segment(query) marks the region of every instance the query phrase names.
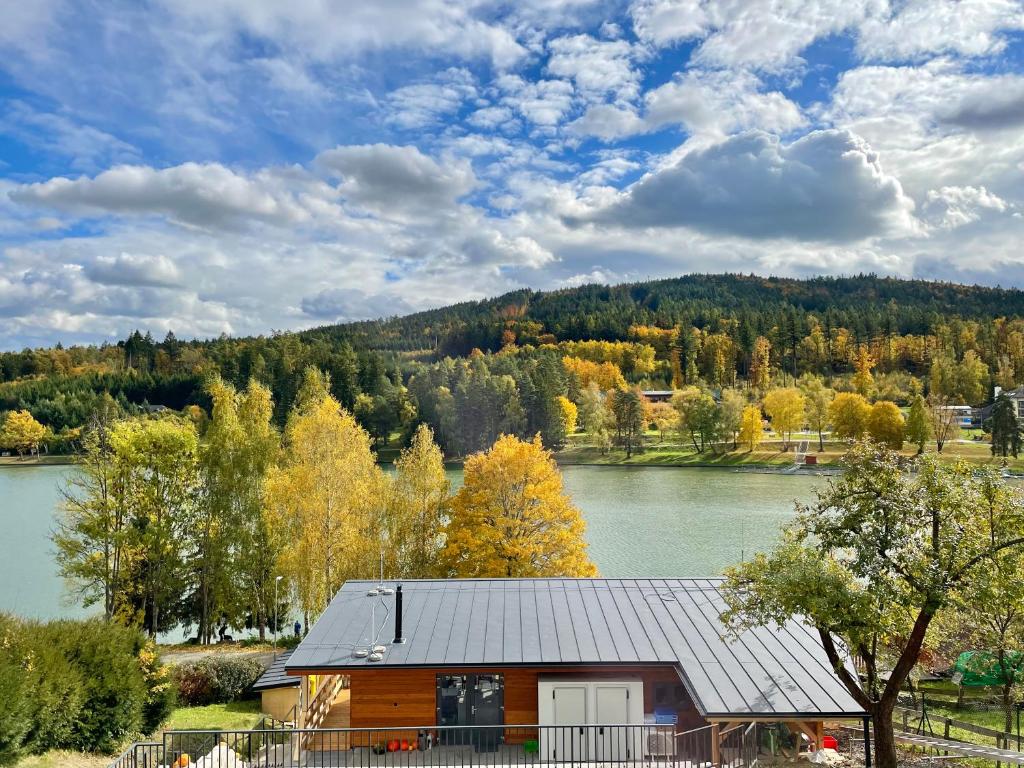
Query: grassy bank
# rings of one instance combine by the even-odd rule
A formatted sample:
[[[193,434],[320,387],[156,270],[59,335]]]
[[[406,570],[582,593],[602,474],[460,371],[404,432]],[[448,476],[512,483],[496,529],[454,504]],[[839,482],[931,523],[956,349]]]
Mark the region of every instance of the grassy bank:
[[[71,455],[43,455],[31,457],[0,456],[0,467],[23,467],[63,465],[73,464],[75,461],[75,457]]]
[[[826,440],[823,451],[819,452],[817,435],[795,436],[789,451],[782,451],[783,441],[773,437],[763,442],[752,452],[742,447],[737,451],[728,450],[729,446],[697,452],[691,445],[680,443],[677,438],[660,441],[656,433],[649,433],[642,449],[627,459],[625,450],[617,447],[605,450],[588,442],[588,436],[579,434],[571,436],[567,446],[556,453],[556,460],[563,465],[600,465],[763,468],[779,470],[794,466],[796,444],[805,439],[809,442],[807,454],[815,457],[818,465],[824,467],[837,466],[849,446],[847,442]],[[1004,466],[1004,459],[992,456],[988,442],[947,442],[940,457],[951,461],[960,458],[974,464],[999,468]],[[1011,471],[1024,474],[1024,458],[1007,457],[1005,465]],[[916,447],[907,445],[902,451],[908,458],[915,455]],[[925,450],[931,454],[937,451],[933,442]]]

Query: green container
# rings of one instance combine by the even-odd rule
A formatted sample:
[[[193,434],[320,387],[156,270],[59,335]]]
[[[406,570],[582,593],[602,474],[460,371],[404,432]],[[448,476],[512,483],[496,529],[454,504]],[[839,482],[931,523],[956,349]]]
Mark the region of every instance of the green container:
[[[525,753],[532,755],[537,753],[539,749],[538,741],[535,739],[529,739],[524,741],[524,745],[523,745]]]

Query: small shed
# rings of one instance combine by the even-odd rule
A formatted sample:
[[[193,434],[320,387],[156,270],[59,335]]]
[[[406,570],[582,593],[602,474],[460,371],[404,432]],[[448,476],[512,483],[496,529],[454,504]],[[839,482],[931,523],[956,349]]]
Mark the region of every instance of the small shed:
[[[278,655],[260,678],[252,685],[252,690],[261,695],[261,711],[267,716],[283,721],[295,721],[299,699],[299,689],[301,678],[286,673],[285,666],[293,651],[287,650]]]

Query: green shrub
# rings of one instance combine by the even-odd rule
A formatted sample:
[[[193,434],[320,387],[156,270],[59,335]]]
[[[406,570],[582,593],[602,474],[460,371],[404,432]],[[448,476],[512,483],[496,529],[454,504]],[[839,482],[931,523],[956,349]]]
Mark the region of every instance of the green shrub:
[[[265,670],[265,666],[254,658],[213,657],[196,662],[178,665],[174,668],[173,675],[177,690],[178,699],[181,703],[194,706],[215,703],[229,703],[242,697]]]
[[[125,741],[158,724],[167,716],[173,701],[173,687],[151,648],[138,630],[96,620],[41,623],[21,621],[0,614],[0,764],[12,763],[24,752],[40,752],[60,748],[111,753]]]
[[[53,640],[50,629],[44,625],[28,624],[24,627],[34,647],[33,655],[31,715],[32,725],[26,739],[26,748],[32,752],[43,752],[70,744],[74,739],[78,722],[84,703],[84,688],[81,669],[76,667]]]
[[[84,702],[69,746],[84,751],[112,752],[130,736],[138,734],[141,730],[143,706],[147,696],[146,678],[138,658],[145,646],[145,640],[139,630],[95,620],[77,622],[65,621],[51,622],[46,628],[52,642],[63,651],[67,659],[81,671]]]
[[[31,654],[23,644],[17,624],[6,616],[0,615],[0,765],[12,764],[21,756],[25,739],[31,728],[31,686],[30,682]]]

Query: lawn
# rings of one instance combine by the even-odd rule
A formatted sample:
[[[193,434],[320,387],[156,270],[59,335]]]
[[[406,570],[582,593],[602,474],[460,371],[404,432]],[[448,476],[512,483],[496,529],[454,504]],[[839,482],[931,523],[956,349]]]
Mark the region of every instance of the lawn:
[[[230,703],[178,708],[172,714],[161,730],[246,730],[254,727],[262,716],[258,700],[246,700]],[[112,761],[112,757],[55,750],[42,755],[27,757],[15,764],[14,768],[106,768]]]
[[[252,728],[262,716],[259,700],[243,700],[225,704],[213,704],[204,706],[182,707],[175,710],[164,725],[162,730],[246,730]]]
[[[15,764],[14,768],[106,768],[112,761],[111,757],[101,756],[71,752],[60,750],[54,750],[41,755],[24,758]]]

